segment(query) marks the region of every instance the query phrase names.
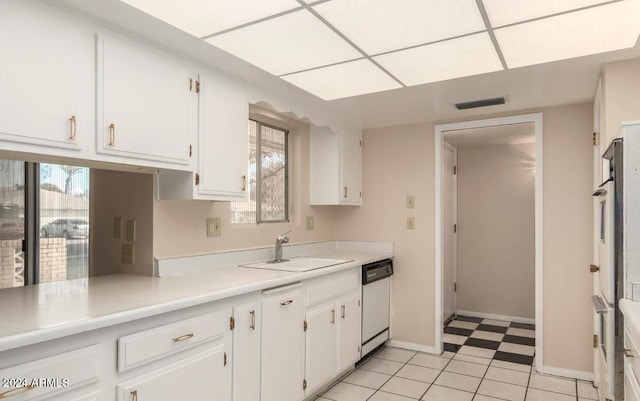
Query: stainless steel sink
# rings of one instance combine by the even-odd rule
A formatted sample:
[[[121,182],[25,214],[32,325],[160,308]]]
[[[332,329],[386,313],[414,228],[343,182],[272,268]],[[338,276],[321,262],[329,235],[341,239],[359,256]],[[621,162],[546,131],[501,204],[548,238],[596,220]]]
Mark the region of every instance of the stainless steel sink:
[[[293,258],[287,261],[276,263],[263,262],[250,264],[240,265],[240,267],[283,271],[296,272],[302,272],[327,267],[349,262],[353,260],[332,259],[307,257],[300,257],[298,258]]]

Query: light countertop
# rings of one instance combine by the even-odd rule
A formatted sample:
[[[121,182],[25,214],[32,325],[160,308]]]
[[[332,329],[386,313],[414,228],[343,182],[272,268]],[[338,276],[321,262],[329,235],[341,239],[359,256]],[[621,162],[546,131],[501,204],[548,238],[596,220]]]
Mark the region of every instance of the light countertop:
[[[337,251],[314,256],[327,258],[353,260],[342,264],[304,272],[289,272],[228,266],[217,267],[202,271],[162,278],[123,274],[104,276],[0,290],[0,352],[28,345],[114,325],[184,308],[282,285],[352,268],[370,262],[392,257],[392,252],[365,252]]]

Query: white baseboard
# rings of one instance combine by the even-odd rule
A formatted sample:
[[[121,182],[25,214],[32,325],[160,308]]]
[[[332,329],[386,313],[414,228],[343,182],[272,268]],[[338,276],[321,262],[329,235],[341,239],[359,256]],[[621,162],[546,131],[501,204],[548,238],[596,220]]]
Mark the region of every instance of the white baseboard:
[[[456,313],[463,316],[482,318],[488,319],[508,321],[519,323],[531,324],[535,324],[535,319],[531,318],[526,318],[522,317],[501,315],[470,311],[458,310]]]
[[[588,372],[580,371],[569,369],[554,367],[547,366],[543,366],[543,371],[539,373],[547,374],[557,376],[593,382],[594,377],[593,372]]]
[[[435,354],[435,349],[433,346],[429,346],[413,343],[398,341],[392,339],[386,342],[387,346],[407,349],[409,350],[422,352],[426,353]]]

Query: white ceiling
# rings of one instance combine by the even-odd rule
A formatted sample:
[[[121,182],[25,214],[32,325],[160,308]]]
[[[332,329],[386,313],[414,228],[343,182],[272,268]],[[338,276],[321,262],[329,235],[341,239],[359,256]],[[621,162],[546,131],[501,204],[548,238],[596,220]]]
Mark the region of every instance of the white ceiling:
[[[634,47],[640,34],[640,0],[363,0],[180,0],[121,0],[126,3],[240,58],[325,100],[330,100],[484,74]]]
[[[484,146],[509,145],[531,143],[535,143],[535,125],[532,123],[522,123],[520,124],[515,124],[451,131],[444,133],[444,141],[449,143],[454,146],[459,148],[473,146]]]

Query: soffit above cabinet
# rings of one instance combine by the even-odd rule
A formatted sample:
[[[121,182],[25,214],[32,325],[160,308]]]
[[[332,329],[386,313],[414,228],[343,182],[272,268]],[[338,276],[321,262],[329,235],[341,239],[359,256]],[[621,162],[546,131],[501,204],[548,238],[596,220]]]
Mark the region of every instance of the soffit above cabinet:
[[[325,100],[330,100],[471,76],[636,47],[640,28],[635,16],[640,15],[640,0],[605,1],[601,0],[534,1],[490,0],[326,0],[315,1],[291,0],[249,1],[217,0],[187,0],[179,2],[167,0],[123,0],[123,2],[178,28],[297,86]]]

